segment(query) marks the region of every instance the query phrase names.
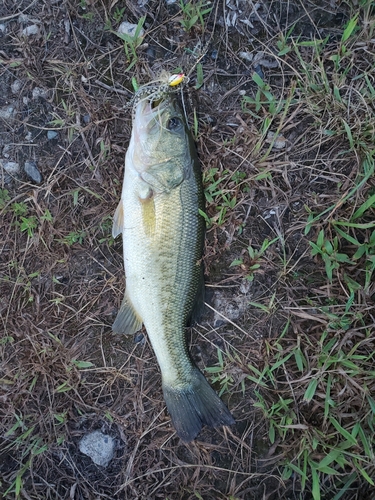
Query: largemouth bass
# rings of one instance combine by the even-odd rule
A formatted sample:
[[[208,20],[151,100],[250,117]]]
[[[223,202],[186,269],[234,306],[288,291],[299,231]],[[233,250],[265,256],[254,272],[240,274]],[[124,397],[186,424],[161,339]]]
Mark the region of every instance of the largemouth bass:
[[[203,197],[199,165],[193,141],[177,103],[171,95],[167,95],[157,102],[151,102],[145,97],[135,106],[132,134],[125,161],[125,170],[122,196],[114,217],[113,230],[114,238],[122,232],[126,286],[125,296],[112,328],[114,332],[132,334],[139,330],[143,323],[146,329],[161,370],[163,394],[173,424],[182,441],[189,442],[197,436],[203,425],[216,426],[234,424],[233,417],[202,374],[192,363],[189,356],[185,338],[185,327],[194,312],[203,301],[203,275],[200,260],[202,256],[204,233],[204,221],[198,210],[203,208]]]

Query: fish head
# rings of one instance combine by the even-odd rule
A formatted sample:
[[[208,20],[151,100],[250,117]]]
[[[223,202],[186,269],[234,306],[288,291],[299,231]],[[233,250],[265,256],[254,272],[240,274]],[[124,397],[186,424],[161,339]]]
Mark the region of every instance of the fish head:
[[[187,127],[182,113],[175,99],[171,96],[167,96],[158,101],[151,101],[147,99],[143,99],[136,105],[133,123],[131,151],[132,165],[142,178],[150,185],[154,192],[163,192],[172,189],[181,183],[189,174],[191,167],[191,144]]]

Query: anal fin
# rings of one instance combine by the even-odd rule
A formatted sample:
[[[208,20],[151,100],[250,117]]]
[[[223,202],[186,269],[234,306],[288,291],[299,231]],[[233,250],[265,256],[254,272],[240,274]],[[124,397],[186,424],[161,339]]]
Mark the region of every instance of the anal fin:
[[[141,329],[142,325],[142,321],[135,312],[133,307],[125,292],[124,298],[121,305],[116,318],[112,326],[113,332],[118,333],[131,335]]]

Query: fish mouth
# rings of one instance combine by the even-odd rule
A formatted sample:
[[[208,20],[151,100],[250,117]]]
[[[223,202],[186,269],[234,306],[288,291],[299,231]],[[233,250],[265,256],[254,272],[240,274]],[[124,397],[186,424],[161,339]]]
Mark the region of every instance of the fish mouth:
[[[162,122],[161,117],[164,112],[171,106],[171,99],[167,96],[157,100],[145,98],[140,101],[136,106],[133,124],[133,131],[137,139],[141,141],[145,139],[148,134],[152,133],[153,129],[159,127]]]
[[[149,120],[153,118],[162,112],[169,106],[171,102],[168,97],[162,97],[156,100],[152,99],[152,100],[146,98],[139,102],[136,107],[136,115]]]

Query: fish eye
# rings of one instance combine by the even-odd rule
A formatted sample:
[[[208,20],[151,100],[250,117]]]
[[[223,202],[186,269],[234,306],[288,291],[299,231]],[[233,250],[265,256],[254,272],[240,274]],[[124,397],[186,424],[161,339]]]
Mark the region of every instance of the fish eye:
[[[166,128],[170,131],[174,131],[180,128],[182,124],[181,120],[177,117],[172,117],[167,121]]]

